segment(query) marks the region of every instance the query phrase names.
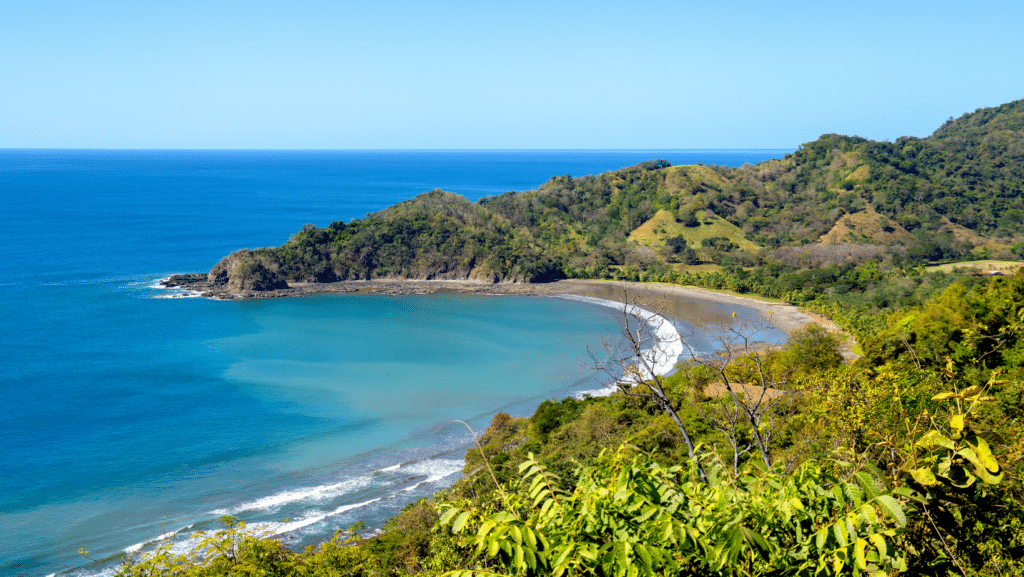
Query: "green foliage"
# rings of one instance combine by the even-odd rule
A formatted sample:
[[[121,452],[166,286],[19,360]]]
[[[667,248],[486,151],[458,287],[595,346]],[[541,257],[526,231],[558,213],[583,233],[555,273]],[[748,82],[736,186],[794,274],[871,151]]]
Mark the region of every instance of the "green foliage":
[[[816,324],[811,324],[792,333],[786,344],[780,352],[779,363],[797,375],[803,376],[820,373],[840,366],[844,362],[840,350],[841,343],[839,338],[820,325]]]
[[[975,385],[958,392],[945,392],[934,396],[932,400],[955,400],[957,410],[949,417],[947,430],[943,431],[933,423],[933,428],[916,441],[911,459],[904,466],[904,470],[909,473],[915,483],[930,492],[941,491],[960,491],[971,488],[976,481],[995,486],[1003,479],[1003,472],[986,439],[994,437],[975,430],[968,418],[977,403],[995,399],[983,395],[982,388]],[[950,360],[947,370],[951,370],[953,364]]]
[[[1018,272],[1016,276],[996,278],[970,287],[965,284],[953,284],[940,295],[923,306],[890,316],[888,326],[863,342],[867,361],[879,365],[891,359],[898,359],[905,363],[938,370],[945,366],[947,357],[966,371],[970,384],[979,385],[984,384],[992,370],[999,368],[1018,381],[1024,374],[1024,344],[1020,338],[1024,317],[1024,274]]]
[[[782,350],[759,357],[732,356],[719,373],[681,370],[664,381],[666,399],[701,447],[697,457],[711,476],[702,484],[676,426],[655,401],[621,394],[599,399],[547,401],[527,420],[498,413],[475,451],[467,453],[466,477],[434,502],[414,503],[372,539],[361,539],[353,529],[316,548],[296,553],[232,520],[189,555],[173,556],[166,544],[147,557],[127,559],[124,575],[613,575],[816,575],[821,574],[1024,575],[1024,399],[1024,275],[986,280],[953,272],[924,272],[923,261],[964,258],[979,243],[1020,253],[1024,222],[1023,100],[949,121],[929,139],[904,138],[891,143],[827,134],[783,159],[744,167],[676,167],[657,161],[594,176],[553,178],[538,189],[470,202],[437,190],[365,218],[322,228],[306,225],[282,247],[236,253],[240,272],[255,288],[286,280],[318,282],[360,278],[466,278],[543,281],[561,276],[656,281],[765,295],[819,310],[856,334],[866,355],[854,367],[841,364],[836,337],[815,326],[796,333]],[[738,419],[706,387],[722,377],[738,384],[768,381],[785,393],[769,432],[763,421]],[[850,213],[875,214],[891,245],[869,237],[840,246],[812,244]],[[768,434],[764,465],[742,446]],[[683,270],[697,261],[697,244],[703,258],[718,261],[717,270]],[[626,239],[657,214],[644,229],[656,251]],[[716,234],[698,218],[731,228],[736,236]]]
[[[731,479],[714,469],[715,483],[708,485],[698,480],[695,467],[665,467],[621,448],[580,472],[581,483],[570,495],[560,490],[554,477],[533,457],[522,465],[521,490],[506,501],[500,511],[489,514],[442,503],[441,523],[450,525],[454,533],[467,533],[466,543],[487,562],[488,571],[452,571],[451,576],[488,575],[752,575],[881,574],[904,566],[901,553],[895,548],[897,532],[906,522],[906,512],[877,472],[857,471],[845,480],[829,475],[816,462],[808,462],[786,478],[770,471]]]

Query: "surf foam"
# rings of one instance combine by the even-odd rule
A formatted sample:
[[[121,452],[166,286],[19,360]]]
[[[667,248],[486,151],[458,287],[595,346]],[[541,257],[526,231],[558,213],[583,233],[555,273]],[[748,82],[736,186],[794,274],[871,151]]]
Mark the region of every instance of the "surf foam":
[[[582,302],[615,309],[627,316],[640,321],[647,325],[653,338],[651,346],[641,351],[640,355],[643,361],[639,375],[625,378],[597,389],[576,393],[575,398],[608,396],[617,390],[619,384],[630,384],[651,378],[655,375],[662,376],[672,371],[684,351],[684,344],[680,334],[672,322],[663,316],[637,306],[599,298],[566,294],[558,294],[557,298]]]

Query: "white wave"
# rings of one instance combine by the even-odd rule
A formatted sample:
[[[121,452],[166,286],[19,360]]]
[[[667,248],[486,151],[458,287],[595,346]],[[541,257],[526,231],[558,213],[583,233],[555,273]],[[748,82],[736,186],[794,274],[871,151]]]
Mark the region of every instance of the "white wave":
[[[398,493],[412,491],[424,485],[434,483],[454,474],[460,473],[465,466],[465,460],[449,459],[438,459],[418,462],[412,464],[407,468],[403,467],[403,471],[407,470],[411,473],[422,475],[426,475],[427,478],[411,486],[399,490]]]
[[[392,466],[382,470],[391,472],[399,470],[416,475],[425,475],[427,478],[410,487],[400,489],[386,496],[378,497],[360,502],[341,505],[327,513],[314,510],[301,519],[278,523],[258,523],[248,526],[255,531],[276,535],[293,531],[312,525],[329,517],[367,506],[384,499],[396,496],[400,493],[412,490],[422,485],[436,482],[461,471],[464,466],[464,461],[455,459],[435,459],[401,464]]]
[[[342,505],[328,512],[313,509],[301,518],[288,520],[280,522],[256,522],[248,523],[241,533],[257,536],[275,536],[296,531],[315,524],[329,517],[367,506],[383,499],[385,497],[378,497],[364,501]],[[186,552],[191,549],[187,547],[180,547],[181,552]],[[175,550],[179,549],[176,545]]]
[[[152,290],[164,291],[169,294],[156,295],[152,298],[163,299],[197,298],[202,296],[201,292],[196,291],[177,286],[166,286],[164,283],[170,280],[171,277],[165,277],[152,281],[145,287]]]
[[[132,545],[122,550],[126,553],[133,553],[139,551],[148,544],[155,543],[161,541],[166,540],[191,527],[192,525],[184,527],[177,530],[165,533],[155,538]]]
[[[408,471],[412,473],[427,476],[423,483],[432,483],[438,481],[456,473],[461,472],[465,465],[464,460],[458,459],[434,459],[414,462],[402,468],[403,471]]]
[[[260,522],[247,525],[245,532],[255,535],[265,535],[274,536],[294,531],[316,523],[335,513],[325,513],[318,510],[314,510],[305,516],[299,519],[292,520],[281,522]]]
[[[246,511],[262,510],[266,511],[280,508],[284,505],[299,501],[321,502],[364,487],[372,481],[365,476],[333,484],[310,487],[285,491],[242,504],[229,511],[221,509],[209,512],[213,515],[223,515],[234,514]]]
[[[651,378],[655,375],[662,376],[673,370],[684,350],[684,344],[680,334],[672,322],[664,317],[637,306],[604,299],[575,295],[561,294],[556,296],[560,298],[593,304],[616,309],[628,316],[642,321],[648,326],[653,338],[651,346],[641,351],[640,356],[643,362],[639,364],[639,375],[623,378],[620,383],[631,384]],[[607,396],[616,390],[616,385],[612,384],[602,388],[577,393],[576,397],[581,399],[584,395],[597,396]]]
[[[581,400],[588,397],[594,398],[611,396],[615,392],[619,390],[617,384],[614,383],[597,389],[586,390],[574,393],[573,397],[578,400]]]
[[[149,284],[146,288],[157,289],[167,289],[169,288],[162,283],[169,281],[171,277],[165,277],[156,280]]]
[[[274,536],[297,531],[316,524],[330,517],[368,506],[379,501],[390,499],[402,493],[413,490],[423,485],[436,482],[462,471],[465,461],[457,459],[428,459],[393,465],[360,477],[333,484],[284,491],[239,505],[230,510],[222,509],[211,511],[209,515],[220,516],[251,511],[272,511],[294,502],[324,502],[365,487],[374,482],[373,478],[378,472],[394,473],[399,471],[413,476],[426,478],[411,486],[397,489],[386,495],[358,502],[339,505],[328,511],[320,509],[308,509],[302,517],[279,522],[267,521],[249,522],[241,532],[256,536]],[[196,549],[205,536],[188,532],[195,524],[162,534],[157,537],[126,547],[124,553],[143,559],[152,554],[151,548],[162,542],[169,541],[171,555],[203,554]],[[90,573],[90,577],[106,577],[108,573]]]
[[[333,515],[339,514],[355,509],[360,508],[381,500],[382,497],[372,499],[358,503],[343,505],[333,510],[330,514]]]
[[[198,292],[181,289],[181,292],[177,292],[172,294],[162,295],[158,295],[152,298],[161,299],[169,299],[192,298],[202,297],[202,294]]]

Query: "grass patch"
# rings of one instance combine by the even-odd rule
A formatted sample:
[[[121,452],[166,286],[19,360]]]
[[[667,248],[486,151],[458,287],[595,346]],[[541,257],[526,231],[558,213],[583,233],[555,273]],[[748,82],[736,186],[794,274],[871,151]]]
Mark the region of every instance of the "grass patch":
[[[688,245],[696,250],[700,250],[702,241],[714,237],[725,237],[738,246],[740,250],[751,252],[756,251],[759,247],[747,238],[741,229],[710,211],[703,211],[699,218],[702,223],[694,227],[688,227],[680,223],[676,222],[674,214],[666,210],[660,210],[650,219],[629,234],[629,240],[657,249],[664,247],[667,239],[672,237],[681,236],[686,240]]]
[[[718,272],[722,270],[722,266],[713,263],[699,264],[692,265],[680,263],[670,263],[669,267],[678,272],[702,272],[707,273]]]
[[[983,260],[969,261],[927,266],[925,269],[930,272],[941,272],[946,273],[972,271],[980,273],[987,273],[995,271],[1005,274],[1013,274],[1024,265],[1024,261],[1019,261],[987,259]]]

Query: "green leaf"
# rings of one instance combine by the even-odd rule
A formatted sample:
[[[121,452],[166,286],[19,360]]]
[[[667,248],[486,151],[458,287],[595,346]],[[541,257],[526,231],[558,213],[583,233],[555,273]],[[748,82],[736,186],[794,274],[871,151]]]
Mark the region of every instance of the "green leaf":
[[[970,397],[978,396],[982,392],[982,388],[977,385],[972,385],[961,391],[960,396],[966,399]]]
[[[918,468],[910,471],[911,475],[915,481],[924,486],[933,486],[939,484],[933,472],[928,468]]]
[[[840,547],[844,547],[848,546],[848,542],[845,528],[841,524],[837,523],[833,526],[833,533]]]
[[[533,549],[524,549],[524,554],[527,565],[530,571],[536,571],[538,559],[536,554]]]
[[[864,539],[858,539],[854,545],[854,561],[857,568],[861,570],[867,570],[867,565],[865,557],[865,549],[868,542]]]
[[[527,545],[532,549],[537,549],[537,539],[535,534],[533,530],[529,527],[523,527],[522,531],[525,544]]]
[[[903,527],[906,525],[906,517],[902,507],[896,499],[888,495],[882,495],[874,499],[879,505],[893,520],[897,522],[898,526]]]
[[[494,520],[490,519],[482,524],[477,533],[477,537],[484,537],[494,528],[496,524]]]
[[[441,525],[445,525],[450,522],[453,517],[461,511],[457,508],[453,507],[443,513],[438,522]]]
[[[874,507],[869,504],[865,504],[860,507],[861,516],[865,522],[876,526],[879,522],[878,518],[877,513]]]
[[[499,552],[500,540],[492,538],[487,544],[487,557],[490,558],[494,557]]]
[[[880,558],[884,559],[887,555],[887,545],[885,540],[883,536],[878,534],[869,535],[868,539],[876,549],[878,551]]]
[[[832,491],[835,496],[837,501],[841,503],[845,501],[845,498],[842,489],[843,488],[837,484],[832,486]]]
[[[962,432],[965,426],[964,417],[962,414],[955,414],[950,416],[949,423],[954,430],[958,432]]]
[[[970,446],[960,449],[958,453],[972,464],[975,474],[986,483],[991,484],[997,484],[1002,480],[1003,476],[1001,472],[996,476],[991,472],[983,461]],[[991,453],[987,454],[995,465],[998,472],[998,463],[991,457]],[[968,487],[971,484],[967,483]]]
[[[872,475],[865,471],[858,471],[854,476],[860,486],[863,490],[869,500],[875,498],[880,493],[878,483]]]
[[[992,453],[988,444],[984,438],[978,437],[966,440],[968,444],[973,449],[978,458],[980,464],[993,474],[999,473],[1000,465]]]
[[[977,436],[985,440],[990,444],[1005,444],[1006,442],[1005,438],[997,431],[976,431]],[[1020,310],[1024,311],[1024,307]]]
[[[955,451],[956,445],[952,440],[935,430],[930,430],[923,435],[916,441],[916,445],[925,449],[944,448]]]
[[[636,553],[644,567],[651,570],[653,561],[651,554],[645,546],[641,544],[637,544],[634,549],[635,549]]]
[[[467,522],[469,520],[470,514],[468,511],[462,511],[456,518],[452,526],[452,531],[456,533],[460,532]]]
[[[770,548],[769,544],[761,534],[745,527],[741,528],[745,539],[752,550],[755,546],[762,551],[762,556],[767,559]]]

